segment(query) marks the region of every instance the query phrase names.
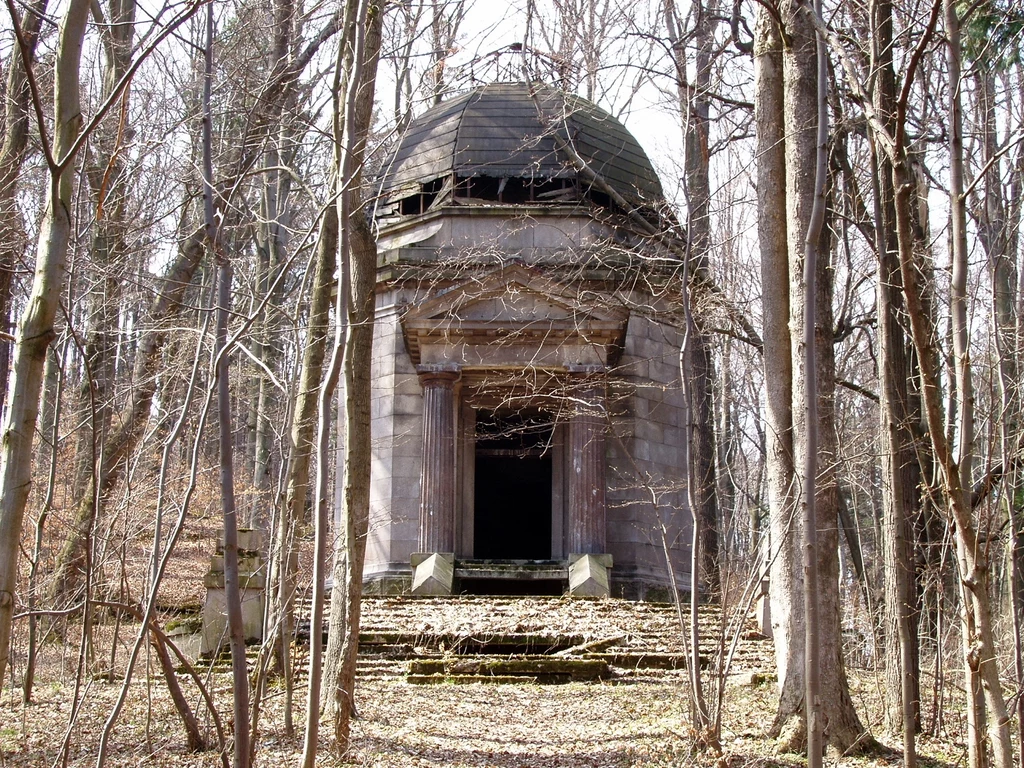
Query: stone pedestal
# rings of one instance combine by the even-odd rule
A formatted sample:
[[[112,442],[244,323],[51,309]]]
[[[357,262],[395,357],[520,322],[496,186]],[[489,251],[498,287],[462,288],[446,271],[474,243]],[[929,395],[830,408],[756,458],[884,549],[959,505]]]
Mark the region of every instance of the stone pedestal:
[[[598,554],[606,552],[606,485],[605,430],[606,426],[605,383],[602,366],[573,366],[570,370],[575,411],[571,417],[568,428],[568,448],[570,455],[568,486],[568,528],[566,542],[569,553]]]
[[[426,553],[455,552],[455,384],[460,374],[456,367],[444,365],[421,365],[417,369],[424,393],[423,432],[419,542],[420,551]]]
[[[411,563],[413,570],[413,579],[411,593],[416,596],[451,596],[454,577],[454,568],[455,558],[454,553],[414,553],[411,558]]]
[[[610,597],[610,573],[613,563],[612,554],[570,554],[569,559],[569,592],[571,596],[582,597]]]
[[[243,625],[246,642],[258,642],[262,640],[266,581],[266,572],[261,553],[261,536],[258,530],[242,529],[238,531],[239,583],[240,588]],[[200,652],[204,656],[217,653],[219,649],[228,639],[226,600],[224,580],[224,545],[222,537],[218,542],[216,552],[211,558],[210,568],[203,579],[207,594],[202,613],[202,633]]]

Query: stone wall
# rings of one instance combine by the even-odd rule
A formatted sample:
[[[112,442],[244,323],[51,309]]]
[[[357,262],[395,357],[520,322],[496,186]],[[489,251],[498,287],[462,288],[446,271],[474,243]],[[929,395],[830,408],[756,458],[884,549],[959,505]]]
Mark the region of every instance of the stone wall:
[[[677,584],[688,590],[691,523],[685,508],[684,466],[682,461],[684,409],[678,363],[682,335],[679,330],[634,312],[629,321],[623,354],[610,380],[611,432],[607,440],[609,480],[608,503],[608,543],[616,562],[613,571],[615,593],[630,597],[644,597],[644,584],[670,584],[661,537],[661,525],[666,526]]]
[[[404,342],[400,321],[406,298],[398,289],[378,294],[372,367],[371,426],[372,449],[370,519],[364,574],[370,583],[384,576],[397,577],[397,583],[377,585],[386,590],[401,587],[403,581],[411,578],[410,555],[417,550],[423,405],[422,390]]]
[[[560,263],[565,263],[571,253],[590,246],[601,246],[611,234],[611,229],[588,215],[567,215],[565,209],[553,209],[548,206],[518,206],[514,216],[509,216],[509,208],[502,206],[474,205],[444,209],[389,228],[387,234],[381,236],[378,245],[385,261],[398,256],[411,257],[418,249],[426,259],[433,261],[446,253],[474,253],[477,260],[481,253],[489,252],[519,259],[527,263],[542,263],[555,253]]]

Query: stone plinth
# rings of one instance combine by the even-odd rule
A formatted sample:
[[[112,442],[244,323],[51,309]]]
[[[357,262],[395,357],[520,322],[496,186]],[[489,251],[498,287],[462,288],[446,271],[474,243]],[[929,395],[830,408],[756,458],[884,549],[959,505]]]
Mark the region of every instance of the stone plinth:
[[[238,531],[239,582],[244,633],[246,642],[258,642],[262,640],[266,582],[266,571],[260,549],[262,545],[260,531],[244,529]],[[227,605],[224,578],[224,546],[223,537],[218,541],[216,552],[211,558],[210,568],[203,579],[207,594],[202,613],[202,633],[200,652],[204,656],[217,653],[228,637],[227,622]]]
[[[447,596],[452,594],[455,558],[454,553],[414,553],[411,559],[411,564],[413,568],[413,579],[411,593],[417,596]]]
[[[612,554],[569,554],[569,592],[571,596],[582,597],[610,597],[610,573],[613,563]]]

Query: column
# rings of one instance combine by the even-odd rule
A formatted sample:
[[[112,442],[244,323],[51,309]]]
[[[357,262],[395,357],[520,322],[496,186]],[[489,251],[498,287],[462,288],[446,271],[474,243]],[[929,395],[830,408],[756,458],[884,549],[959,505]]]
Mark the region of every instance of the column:
[[[567,552],[573,554],[598,554],[606,552],[606,472],[605,449],[606,409],[605,381],[603,366],[574,366],[569,369],[574,412],[568,426],[568,445],[569,455]]]
[[[422,553],[455,553],[455,403],[454,386],[459,377],[458,366],[444,365],[422,365],[417,368],[424,394],[419,547]]]

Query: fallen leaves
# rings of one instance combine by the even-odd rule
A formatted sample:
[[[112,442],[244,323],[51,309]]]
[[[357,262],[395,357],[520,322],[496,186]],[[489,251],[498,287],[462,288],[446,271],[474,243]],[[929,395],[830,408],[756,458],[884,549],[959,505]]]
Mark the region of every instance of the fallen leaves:
[[[368,657],[361,662],[357,692],[358,720],[353,723],[353,751],[340,759],[323,743],[317,764],[330,767],[356,765],[372,768],[616,768],[690,765],[789,766],[801,762],[775,756],[772,742],[764,738],[774,710],[775,685],[739,685],[752,674],[774,674],[770,642],[744,639],[736,671],[727,690],[723,726],[724,763],[694,752],[687,715],[684,670],[661,669],[617,670],[613,682],[528,685],[481,684],[416,686],[405,682],[406,662]],[[367,599],[364,608],[364,631],[480,639],[511,634],[563,634],[599,643],[615,637],[631,650],[674,654],[684,648],[675,615],[668,606],[608,600],[473,598],[458,600],[386,599]],[[51,645],[44,647],[35,704],[22,705],[18,688],[8,687],[0,699],[0,767],[51,766],[59,757],[74,695],[72,649]],[[185,754],[183,732],[156,671],[148,676],[142,663],[114,738],[108,766],[159,766],[163,768],[213,768],[221,764],[218,754]],[[99,733],[120,683],[89,682],[69,743],[68,766],[94,766]],[[283,734],[283,690],[272,683],[263,706],[257,766],[297,765],[302,743]],[[226,673],[209,670],[218,704],[226,721],[230,715],[230,682]],[[96,648],[108,665],[111,633],[99,627]],[[296,723],[302,723],[305,696],[304,679],[296,687]],[[708,611],[704,637],[712,643],[718,618]],[[123,664],[125,638],[133,635],[122,628],[117,667]],[[197,714],[204,717],[194,690],[183,680]],[[841,764],[865,768],[869,761],[845,758]],[[936,754],[951,748],[949,744],[935,743]],[[430,651],[426,642],[417,650]]]

